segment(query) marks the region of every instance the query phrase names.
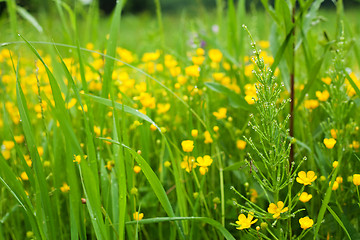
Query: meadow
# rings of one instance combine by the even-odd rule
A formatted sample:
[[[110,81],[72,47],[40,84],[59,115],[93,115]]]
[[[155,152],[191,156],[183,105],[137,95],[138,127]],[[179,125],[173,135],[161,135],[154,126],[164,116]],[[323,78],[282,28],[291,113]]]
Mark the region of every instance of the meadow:
[[[95,0],[89,5],[59,0],[51,1],[49,10],[28,11],[11,0],[5,0],[7,7],[1,17],[0,62],[0,239],[270,239],[360,239],[360,130],[360,42],[359,6],[345,8],[342,0],[334,1],[330,8],[323,8],[323,0],[278,0],[271,4],[265,0],[251,4],[247,1],[217,0],[215,8],[209,9],[198,0],[194,7],[175,12],[162,12],[160,0],[154,0],[155,10],[135,15],[129,13],[122,15],[123,1],[118,1],[111,16],[102,15]]]

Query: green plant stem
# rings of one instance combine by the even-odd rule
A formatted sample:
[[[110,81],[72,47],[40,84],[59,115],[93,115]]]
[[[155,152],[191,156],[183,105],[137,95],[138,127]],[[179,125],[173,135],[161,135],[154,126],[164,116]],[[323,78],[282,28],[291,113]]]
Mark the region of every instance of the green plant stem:
[[[314,236],[314,240],[316,239],[320,228],[321,223],[324,217],[328,204],[330,201],[332,190],[333,185],[335,181],[339,168],[340,167],[336,167],[331,179],[330,183],[331,183],[327,189],[326,194],[325,192],[325,197],[321,206],[318,216],[317,220],[316,225]],[[342,160],[342,144],[339,144],[338,151],[338,162],[339,166],[341,166]]]
[[[156,8],[156,12],[157,18],[159,29],[161,41],[161,46],[164,51],[165,47],[164,31],[162,19],[162,15],[161,10],[160,0],[154,0]]]
[[[215,149],[217,150],[219,169],[220,184],[221,204],[221,221],[223,226],[225,226],[225,204],[224,187],[224,181],[223,170],[223,166],[222,164],[220,152],[218,147]]]

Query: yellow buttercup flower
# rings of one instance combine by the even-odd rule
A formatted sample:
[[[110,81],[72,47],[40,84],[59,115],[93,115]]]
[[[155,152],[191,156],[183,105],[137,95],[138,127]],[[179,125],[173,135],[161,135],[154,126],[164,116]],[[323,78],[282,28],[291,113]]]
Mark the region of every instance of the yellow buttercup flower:
[[[299,221],[301,228],[305,230],[313,226],[314,222],[313,220],[308,217],[303,217],[305,218],[300,218]]]
[[[337,132],[339,132],[335,129],[331,129],[330,131],[332,138],[336,139],[337,137]]]
[[[194,142],[191,140],[184,140],[186,141],[182,141],[181,146],[182,144],[182,148],[184,152],[192,152],[194,147]]]
[[[213,62],[218,63],[222,60],[223,55],[220,50],[216,49],[210,49],[208,55],[209,53],[209,57]]]
[[[330,77],[325,77],[327,78],[323,78],[321,79],[325,84],[330,85],[331,81],[332,81]]]
[[[63,186],[60,187],[61,192],[66,193],[70,190],[70,188],[68,184],[67,183],[63,183]]]
[[[336,140],[333,138],[325,138],[323,141],[323,142],[328,149],[332,149],[336,143]]]
[[[22,180],[26,181],[29,180],[28,175],[27,176],[26,172],[22,172],[20,176]]]
[[[192,137],[194,137],[194,138],[198,136],[198,130],[197,129],[193,129],[191,132]]]
[[[6,150],[12,150],[10,149],[14,148],[15,145],[13,141],[9,141],[5,140],[3,142],[3,146],[4,146]]]
[[[134,213],[133,214],[133,219],[137,221],[141,221],[139,220],[143,219],[144,215],[143,213],[136,212]]]
[[[335,168],[338,166],[338,161],[334,161],[332,165],[334,169]]]
[[[140,172],[141,171],[141,167],[137,165],[136,164],[133,168],[133,170],[136,174]]]
[[[318,107],[319,105],[319,104],[318,100],[317,100],[311,99],[313,100],[305,100],[304,103],[305,108],[310,109],[308,110],[312,110]]]
[[[237,140],[236,144],[237,148],[241,150],[245,149],[246,145],[246,141],[242,140]]]
[[[187,156],[186,155],[180,165],[182,169],[184,169],[188,172],[189,172],[194,168],[196,168],[197,164],[195,161],[195,158],[192,156],[189,157]]]
[[[185,73],[187,76],[194,77],[199,77],[200,75],[200,67],[196,65],[191,65],[193,66],[189,66],[185,68]]]
[[[237,226],[238,224],[237,229],[240,230],[250,228],[252,224],[256,223],[259,220],[257,219],[253,220],[254,216],[254,214],[253,212],[249,212],[247,218],[244,214],[240,214],[238,217],[238,221],[236,221]]]
[[[197,160],[197,165],[200,167],[199,170],[201,174],[201,175],[205,175],[205,174],[208,170],[208,166],[210,166],[212,164],[213,160],[209,155],[205,155],[204,157],[198,157]]]
[[[308,171],[306,174],[304,171],[300,171],[298,174],[298,177],[296,179],[297,182],[301,184],[307,185],[311,185],[311,183],[317,179],[317,176],[316,176],[314,171]]]
[[[360,174],[354,174],[352,179],[354,184],[354,185],[359,186],[360,184]]]
[[[288,211],[288,207],[285,207],[284,209],[284,203],[282,201],[278,201],[277,204],[273,203],[270,204],[267,210],[268,210],[269,213],[273,214],[273,218],[279,218],[281,213],[283,213],[287,211]]]
[[[219,108],[217,112],[213,112],[213,114],[217,119],[218,120],[226,118],[227,110],[226,108]]]
[[[204,134],[205,139],[204,142],[205,144],[212,143],[213,143],[213,140],[210,133],[208,132],[210,131],[205,131]]]
[[[308,192],[302,192],[299,198],[300,201],[304,203],[308,202],[312,197],[312,195],[307,193]]]
[[[329,97],[330,95],[328,91],[326,90],[322,91],[324,92],[318,91],[316,91],[316,97],[317,97],[319,101],[326,101]]]

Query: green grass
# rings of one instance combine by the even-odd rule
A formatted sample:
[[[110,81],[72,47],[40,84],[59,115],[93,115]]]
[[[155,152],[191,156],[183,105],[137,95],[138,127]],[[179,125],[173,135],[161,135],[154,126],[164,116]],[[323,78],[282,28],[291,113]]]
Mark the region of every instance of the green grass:
[[[157,12],[137,15],[123,14],[121,0],[111,16],[102,16],[95,1],[89,6],[73,5],[60,1],[53,1],[51,11],[28,12],[9,1],[8,13],[0,19],[3,31],[0,48],[0,144],[0,239],[201,239],[358,239],[360,229],[358,188],[352,181],[360,173],[359,152],[359,100],[360,88],[359,21],[356,9],[343,9],[341,0],[334,9],[318,9],[322,1],[298,1],[294,19],[290,0],[285,4],[277,0],[273,8],[260,9],[251,4],[247,10],[245,1],[225,1],[217,1],[217,8],[206,11],[201,6],[197,9],[186,9],[176,13],[161,12],[161,1],[155,1]],[[297,178],[300,171],[314,171],[318,179],[305,186]],[[193,65],[192,57],[202,55],[198,49],[203,44],[204,62],[191,73],[187,67]],[[275,220],[270,205],[284,202],[284,212]],[[192,140],[195,148],[188,152],[181,145],[184,140]],[[299,220],[306,216],[314,221],[308,228],[300,225]],[[326,147],[322,140],[333,137],[337,142],[333,148]],[[304,191],[312,195],[311,201],[303,202],[298,195]],[[219,49],[222,55],[219,62],[213,57],[211,49]],[[327,89],[330,97],[322,102],[321,97]],[[251,223],[244,229],[238,230],[246,221],[246,217]],[[135,212],[144,213],[143,219],[136,219]],[[321,80],[326,77],[333,79],[330,85]],[[289,121],[294,121],[293,131],[289,133]],[[269,47],[264,46],[259,40],[268,41]],[[310,100],[316,100],[317,105],[311,106]],[[338,161],[338,167],[333,168],[333,161]],[[332,191],[335,180],[339,187]],[[207,155],[213,160],[206,163]],[[288,147],[291,143],[294,156]],[[290,109],[289,97],[294,108]],[[212,30],[218,24],[218,32]]]

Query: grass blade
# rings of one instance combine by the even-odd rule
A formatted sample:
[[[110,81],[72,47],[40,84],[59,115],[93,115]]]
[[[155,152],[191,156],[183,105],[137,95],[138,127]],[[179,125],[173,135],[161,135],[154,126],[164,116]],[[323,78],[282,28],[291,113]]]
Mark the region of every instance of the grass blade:
[[[126,224],[150,224],[162,222],[173,221],[183,221],[188,220],[193,221],[210,224],[212,226],[218,230],[227,240],[236,240],[226,228],[222,226],[222,224],[212,219],[205,217],[160,217],[158,218],[143,219],[139,221],[134,221],[126,222]]]

